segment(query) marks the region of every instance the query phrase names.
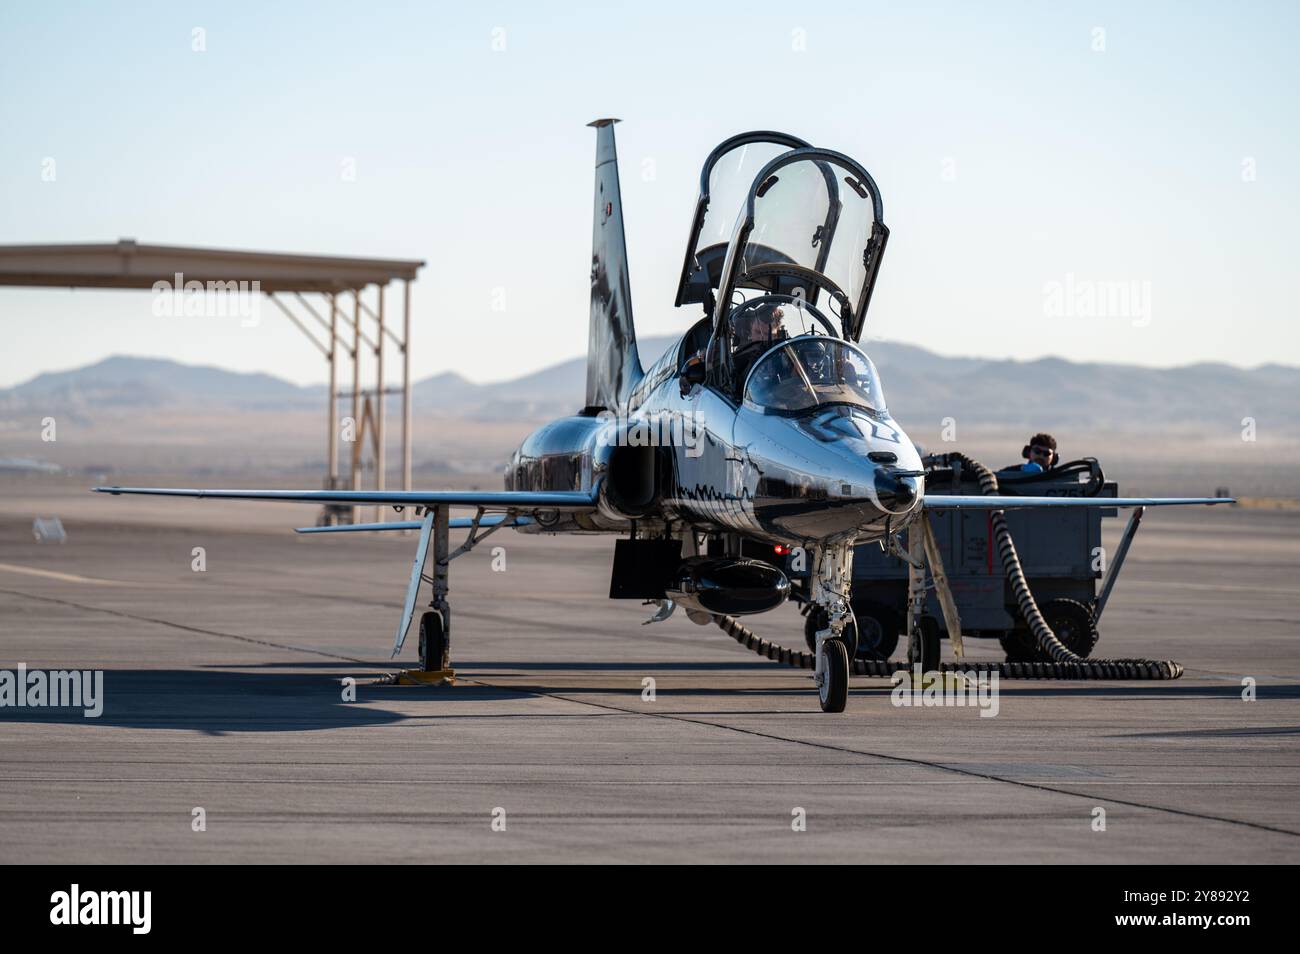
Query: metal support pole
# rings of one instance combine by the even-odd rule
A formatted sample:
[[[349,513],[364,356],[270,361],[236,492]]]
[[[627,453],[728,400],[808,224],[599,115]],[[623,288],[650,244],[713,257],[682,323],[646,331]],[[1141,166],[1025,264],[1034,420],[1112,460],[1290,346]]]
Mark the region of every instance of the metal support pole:
[[[402,432],[403,456],[402,489],[408,491],[412,489],[412,419],[410,374],[411,334],[411,315],[410,311],[411,283],[409,279],[404,282],[403,305],[402,369],[403,382],[402,387]]]
[[[265,292],[266,297],[279,308],[282,313],[300,330],[323,355],[328,356],[328,347],[318,340],[273,292]]]
[[[328,486],[331,490],[336,487],[338,475],[338,432],[337,409],[337,353],[338,347],[336,294],[330,293],[330,338],[329,361],[328,405],[327,474]]]
[[[928,513],[923,511],[920,517],[923,543],[930,571],[935,583],[936,594],[955,656],[959,661],[964,655],[960,618],[944,567],[938,541]]]
[[[378,284],[378,330],[374,352],[376,357],[376,391],[378,404],[376,429],[377,433],[376,446],[376,489],[381,491],[385,489],[386,432],[385,415],[386,397],[384,391],[384,321],[385,285]],[[376,522],[383,522],[388,509],[380,506],[376,506]]]
[[[354,312],[353,325],[354,335],[352,355],[353,359],[352,374],[352,433],[354,444],[351,468],[351,489],[356,490],[360,489],[360,455],[361,423],[358,418],[360,381],[360,345],[361,341],[360,326],[360,289],[353,289],[354,303]],[[352,506],[352,521],[354,525],[359,522],[359,507]]]
[[[1133,511],[1118,549],[1109,567],[1100,593],[1094,602],[1093,611],[1094,622],[1100,619],[1122,567],[1128,551],[1139,528],[1146,507],[1137,507]]]

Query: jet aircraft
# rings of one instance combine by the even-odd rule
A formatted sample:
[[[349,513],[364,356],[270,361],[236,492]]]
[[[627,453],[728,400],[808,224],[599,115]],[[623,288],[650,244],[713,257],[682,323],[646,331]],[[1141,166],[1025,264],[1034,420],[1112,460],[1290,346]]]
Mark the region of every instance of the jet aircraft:
[[[503,526],[525,533],[595,533],[616,535],[610,597],[654,602],[661,621],[680,605],[694,622],[771,611],[793,594],[785,571],[755,556],[755,546],[800,548],[808,561],[809,583],[798,595],[817,611],[814,682],[823,711],[844,710],[850,669],[852,559],[855,545],[875,540],[903,556],[899,535],[921,523],[930,510],[1065,507],[1138,507],[1231,502],[1224,498],[1116,498],[926,495],[922,457],[887,407],[878,373],[860,341],[889,235],[877,182],[854,158],[771,130],[743,133],[718,144],[704,164],[674,305],[702,309],[691,328],[647,370],[640,364],[635,335],[613,119],[593,121],[597,136],[586,395],[582,408],[533,432],[511,456],[502,491],[259,490],[99,487],[98,492],[391,506],[412,511],[418,520],[305,528],[302,532],[421,531],[392,653],[401,652],[423,581],[432,584],[432,599],[420,622],[420,665],[429,672],[449,668],[449,562]],[[466,543],[451,551],[448,530],[469,528]],[[474,517],[450,518],[450,509],[473,509]],[[433,573],[424,573],[432,549]]]

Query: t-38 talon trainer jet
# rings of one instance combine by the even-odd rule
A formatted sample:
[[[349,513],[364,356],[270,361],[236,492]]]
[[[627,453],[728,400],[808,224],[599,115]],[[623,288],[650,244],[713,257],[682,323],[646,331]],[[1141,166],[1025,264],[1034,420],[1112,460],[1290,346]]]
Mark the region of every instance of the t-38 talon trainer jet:
[[[694,622],[772,610],[790,595],[790,582],[781,568],[746,556],[756,545],[801,547],[811,572],[805,598],[819,612],[814,679],[824,711],[843,711],[851,656],[846,645],[853,545],[874,540],[898,553],[898,535],[938,508],[1136,507],[1229,502],[1219,498],[1107,498],[926,495],[920,453],[887,410],[877,371],[859,343],[889,234],[876,182],[856,160],[785,134],[765,131],[736,135],[716,147],[704,163],[675,305],[702,305],[703,315],[651,368],[642,369],[635,337],[612,118],[591,123],[597,133],[588,361],[585,407],[532,433],[512,456],[502,492],[329,490],[218,490],[100,487],[101,492],[410,507],[419,520],[303,529],[309,533],[419,529],[419,541],[392,653],[401,651],[423,580],[432,585],[432,601],[419,626],[422,668],[439,671],[449,666],[448,564],[502,526],[530,533],[616,533],[610,597],[658,602],[658,621],[680,604]],[[447,539],[449,528],[469,528],[466,542],[453,552]],[[474,517],[450,518],[452,508],[473,509]],[[433,574],[423,571],[432,547]]]

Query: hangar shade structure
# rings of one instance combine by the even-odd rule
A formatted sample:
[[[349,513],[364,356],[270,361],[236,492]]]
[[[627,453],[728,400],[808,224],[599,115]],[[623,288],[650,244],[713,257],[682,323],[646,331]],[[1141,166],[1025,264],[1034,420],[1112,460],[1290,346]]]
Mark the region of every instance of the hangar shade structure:
[[[0,285],[22,287],[110,288],[154,291],[160,283],[172,290],[180,275],[186,287],[197,281],[206,289],[247,289],[267,297],[319,350],[328,364],[329,391],[326,488],[345,487],[340,478],[338,400],[350,398],[353,426],[347,486],[360,489],[363,445],[368,437],[374,455],[376,488],[385,489],[386,395],[401,395],[402,489],[411,490],[412,473],[410,351],[410,287],[424,261],[313,255],[141,244],[125,239],[109,244],[0,245]],[[403,282],[400,334],[386,321],[385,288],[395,280]],[[392,342],[401,358],[401,388],[385,389],[384,338]],[[360,379],[360,357],[364,346],[373,354],[376,364],[375,387],[363,390]],[[351,357],[351,389],[338,390],[339,348]],[[327,508],[322,523],[355,514],[352,507]],[[373,305],[366,302],[365,293],[373,285]]]

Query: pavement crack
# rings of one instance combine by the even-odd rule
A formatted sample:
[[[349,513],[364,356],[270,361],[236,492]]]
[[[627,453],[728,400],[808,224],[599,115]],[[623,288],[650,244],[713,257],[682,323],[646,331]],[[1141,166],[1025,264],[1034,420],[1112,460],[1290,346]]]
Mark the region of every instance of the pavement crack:
[[[651,712],[605,703],[599,703],[532,689],[525,689],[468,679],[461,680],[500,690],[504,689],[624,713],[726,730],[753,737],[795,744],[823,750],[879,759],[956,774],[971,778],[1002,783],[1026,789],[1083,799],[1093,804],[1101,802],[1207,821],[1212,821],[1300,838],[1300,832],[1262,823],[1136,801],[1081,792],[957,767],[940,762],[857,749],[846,746],[789,737],[707,720],[672,714]]]

